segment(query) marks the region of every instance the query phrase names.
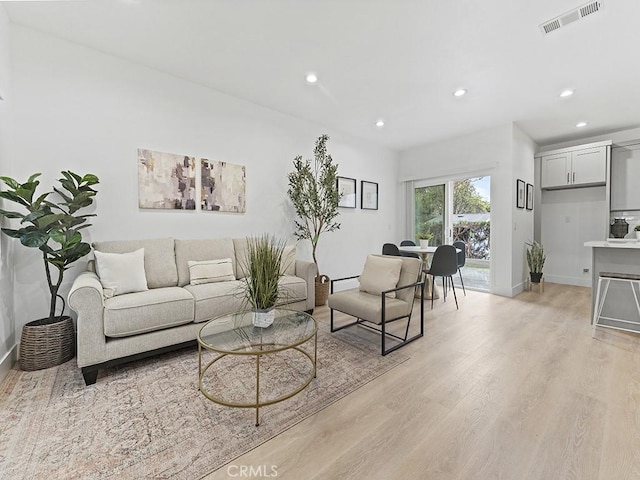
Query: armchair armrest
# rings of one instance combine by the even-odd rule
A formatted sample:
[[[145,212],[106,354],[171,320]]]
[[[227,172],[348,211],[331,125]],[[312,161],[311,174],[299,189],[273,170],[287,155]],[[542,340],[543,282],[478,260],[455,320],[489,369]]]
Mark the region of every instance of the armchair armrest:
[[[304,279],[307,285],[307,310],[313,310],[315,306],[315,278],[317,275],[317,268],[315,263],[313,262],[302,260],[296,260],[295,265],[295,272],[296,276]]]
[[[360,277],[360,275],[354,275],[356,276],[344,277],[336,279],[332,279],[331,282],[330,289],[330,293],[334,293],[334,283],[336,283],[342,281],[350,280],[355,279]]]
[[[391,289],[381,292],[381,295],[384,296],[389,293],[395,292],[401,290],[413,287],[421,286],[423,287],[425,283],[424,280],[420,280],[411,284]]]

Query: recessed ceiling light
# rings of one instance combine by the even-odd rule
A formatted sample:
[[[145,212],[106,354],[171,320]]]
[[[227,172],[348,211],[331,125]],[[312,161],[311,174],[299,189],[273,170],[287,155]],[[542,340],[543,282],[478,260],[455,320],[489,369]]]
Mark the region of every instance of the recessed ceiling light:
[[[465,89],[457,89],[453,94],[454,96],[459,97],[464,96],[467,92],[467,90]]]
[[[318,79],[316,74],[314,73],[308,73],[306,76],[306,81],[311,84],[312,84],[316,83]]]
[[[578,122],[576,125],[576,127],[581,128],[581,127],[585,127],[587,124],[587,122],[581,121],[583,122]]]
[[[383,127],[384,125],[384,121],[381,119],[377,120],[377,121],[375,125],[378,127]]]
[[[568,89],[561,92],[560,97],[568,97],[574,94],[574,90]]]

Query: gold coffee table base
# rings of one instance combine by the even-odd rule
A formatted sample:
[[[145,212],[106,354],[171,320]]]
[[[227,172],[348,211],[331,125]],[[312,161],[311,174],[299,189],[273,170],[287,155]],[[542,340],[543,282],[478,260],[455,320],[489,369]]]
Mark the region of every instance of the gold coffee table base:
[[[276,309],[274,323],[264,328],[252,325],[252,312],[239,312],[219,317],[208,322],[203,326],[198,335],[198,388],[204,396],[215,403],[230,407],[256,408],[255,425],[259,427],[259,412],[261,407],[271,405],[293,397],[307,387],[316,376],[317,362],[317,323],[313,317],[303,312],[280,309]],[[239,402],[228,401],[221,397],[222,394],[215,394],[208,390],[204,383],[206,372],[213,372],[221,359],[236,356],[255,356],[255,401]],[[311,370],[308,376],[301,376],[301,383],[294,389],[275,398],[262,400],[260,396],[261,377],[260,366],[263,357],[288,350],[295,350],[311,363]],[[217,353],[217,356],[203,365],[203,349]],[[301,346],[313,339],[313,354]]]
[[[303,354],[310,361],[313,368],[309,377],[305,379],[303,384],[291,392],[276,398],[265,401],[260,401],[260,357],[266,354],[251,354],[256,356],[256,395],[255,402],[249,403],[245,403],[229,402],[208,392],[203,384],[203,379],[208,369],[221,359],[231,354],[221,354],[202,367],[202,346],[199,344],[199,388],[202,394],[214,403],[229,407],[246,408],[256,408],[255,426],[259,426],[259,411],[260,407],[271,405],[291,398],[306,388],[316,376],[317,354],[317,331],[314,337],[314,352],[313,356],[299,346],[286,348],[291,350],[295,350]],[[241,355],[244,353],[237,353]]]

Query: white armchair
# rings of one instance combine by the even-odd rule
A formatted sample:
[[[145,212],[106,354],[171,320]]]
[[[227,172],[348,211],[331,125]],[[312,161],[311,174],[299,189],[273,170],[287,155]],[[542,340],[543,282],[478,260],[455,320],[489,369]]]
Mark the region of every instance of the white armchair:
[[[368,255],[362,275],[336,279],[331,281],[331,293],[328,300],[330,311],[331,333],[358,324],[381,333],[381,354],[385,355],[423,336],[424,332],[424,281],[419,281],[421,274],[421,263],[419,259],[407,257],[396,257],[377,255]],[[421,289],[420,302],[420,332],[409,337],[409,331],[417,288]],[[334,293],[334,285],[338,282],[355,279],[359,279],[360,287]],[[402,319],[406,319],[406,326],[403,336],[389,332],[387,323]],[[334,309],[356,318],[356,320],[336,327],[334,323]],[[394,345],[387,348],[386,343],[389,338],[395,340]]]

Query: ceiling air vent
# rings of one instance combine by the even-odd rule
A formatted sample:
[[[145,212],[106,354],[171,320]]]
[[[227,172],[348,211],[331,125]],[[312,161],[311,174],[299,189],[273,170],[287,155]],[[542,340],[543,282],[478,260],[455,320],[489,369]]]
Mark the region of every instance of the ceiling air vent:
[[[597,13],[602,7],[602,1],[594,1],[576,8],[559,16],[540,25],[541,30],[545,34],[549,34],[549,33],[592,14]]]

